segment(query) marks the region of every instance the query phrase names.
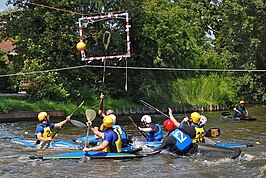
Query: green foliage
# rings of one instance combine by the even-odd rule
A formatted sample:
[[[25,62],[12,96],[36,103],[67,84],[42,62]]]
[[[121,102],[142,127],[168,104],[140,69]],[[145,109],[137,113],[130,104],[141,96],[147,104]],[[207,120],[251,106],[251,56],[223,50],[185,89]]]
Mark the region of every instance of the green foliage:
[[[222,75],[213,74],[204,76],[203,74],[200,78],[192,78],[184,80],[185,79],[178,79],[172,83],[172,102],[175,104],[182,104],[181,99],[185,103],[189,105],[195,106],[199,105],[202,106],[222,104],[225,104],[226,101],[229,101],[235,98],[235,96],[232,77],[226,75]]]
[[[239,1],[235,0],[229,1],[211,1],[204,0],[200,1],[140,0],[120,0],[116,1],[94,0],[89,1],[81,0],[68,1],[36,0],[35,3],[76,12],[92,16],[111,11],[115,12],[129,10],[130,16],[130,35],[132,57],[128,61],[128,66],[191,68],[247,69],[265,69],[266,44],[266,26],[264,22],[266,17],[265,1],[257,0]],[[265,101],[266,77],[265,73],[229,75],[219,74],[204,75],[206,73],[194,72],[136,71],[128,70],[128,91],[124,92],[125,80],[125,70],[106,70],[106,82],[102,83],[103,70],[88,68],[34,74],[25,76],[12,77],[13,90],[20,88],[27,91],[30,100],[40,100],[45,99],[65,101],[71,100],[77,103],[83,100],[87,100],[91,106],[97,108],[99,92],[104,92],[112,102],[123,103],[123,99],[135,102],[141,98],[151,102],[156,102],[160,105],[178,101],[178,95],[172,101],[172,90],[178,93],[185,89],[186,95],[182,95],[189,104],[219,104],[231,99],[236,95],[259,101]],[[79,38],[78,27],[76,23],[80,15],[23,3],[14,3],[20,9],[0,16],[4,21],[8,22],[5,26],[7,36],[12,36],[15,40],[18,54],[15,58],[12,68],[13,73],[37,71],[83,65],[84,63],[80,61],[80,54],[75,48]],[[125,29],[124,19],[108,19],[110,20],[96,22],[83,29],[84,41],[87,45],[86,56],[116,55],[125,52]],[[108,49],[104,50],[102,40],[105,31],[111,31],[111,41]],[[107,65],[125,66],[125,61],[110,60]],[[20,85],[25,78],[33,85],[25,87]],[[92,61],[92,65],[103,65],[101,61]],[[214,34],[214,38],[208,38],[205,34]],[[186,86],[185,83],[190,86],[183,89],[178,86]],[[14,4],[12,0],[8,2]]]

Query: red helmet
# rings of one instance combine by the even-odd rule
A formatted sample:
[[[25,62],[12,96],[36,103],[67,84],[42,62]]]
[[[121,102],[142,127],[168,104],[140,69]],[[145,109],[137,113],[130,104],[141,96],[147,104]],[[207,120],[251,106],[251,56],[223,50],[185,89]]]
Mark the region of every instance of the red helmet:
[[[174,122],[172,120],[168,119],[164,121],[164,127],[165,127],[167,131],[173,131],[175,128]]]

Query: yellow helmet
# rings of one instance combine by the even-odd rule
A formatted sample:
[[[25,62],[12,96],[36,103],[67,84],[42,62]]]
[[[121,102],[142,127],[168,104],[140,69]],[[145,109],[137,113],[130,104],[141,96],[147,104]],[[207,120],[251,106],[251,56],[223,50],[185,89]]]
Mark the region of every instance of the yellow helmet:
[[[198,112],[194,112],[192,113],[191,114],[191,118],[193,122],[193,123],[197,124],[200,120],[200,114]]]
[[[40,112],[38,115],[38,120],[40,121],[42,121],[48,116],[47,112]]]
[[[245,104],[245,101],[241,100],[240,103],[241,104]]]
[[[111,128],[113,124],[113,118],[110,116],[105,116],[103,120],[103,125],[108,128]]]

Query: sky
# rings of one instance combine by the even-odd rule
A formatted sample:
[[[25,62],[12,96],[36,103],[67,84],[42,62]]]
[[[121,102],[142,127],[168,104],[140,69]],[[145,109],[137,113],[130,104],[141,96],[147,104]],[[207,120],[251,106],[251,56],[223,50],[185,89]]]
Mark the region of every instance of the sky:
[[[11,5],[12,6],[7,6],[4,4],[8,1],[6,0],[0,0],[0,10],[4,10],[9,8],[10,7],[14,7]]]

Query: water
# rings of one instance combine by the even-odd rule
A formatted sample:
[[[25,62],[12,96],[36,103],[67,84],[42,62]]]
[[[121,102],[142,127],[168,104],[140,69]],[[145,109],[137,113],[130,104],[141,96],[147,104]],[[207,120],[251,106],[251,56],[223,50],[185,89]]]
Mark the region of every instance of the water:
[[[246,148],[242,148],[242,153],[240,157],[234,160],[226,158],[219,159],[215,159],[199,157],[178,157],[173,155],[163,154],[137,159],[117,160],[89,160],[85,162],[78,160],[49,160],[45,161],[39,160],[32,160],[27,157],[30,155],[51,155],[59,150],[38,150],[31,148],[27,148],[16,144],[10,143],[8,138],[16,137],[27,138],[33,138],[35,127],[38,122],[25,122],[0,124],[0,140],[1,138],[0,147],[0,177],[37,177],[41,178],[46,177],[128,177],[136,178],[143,177],[266,177],[266,113],[265,106],[248,106],[251,115],[259,119],[256,121],[233,121],[223,120],[219,112],[205,113],[209,120],[206,128],[215,127],[219,127],[223,133],[214,141],[224,143],[237,142],[253,144],[253,147]],[[81,135],[85,135],[86,129],[82,130],[74,127],[69,123],[60,131],[57,139],[71,140],[75,134]],[[125,117],[124,122],[120,122],[129,135],[134,135],[134,139],[144,139],[132,124],[130,120]],[[162,124],[164,119],[163,117],[156,117],[155,121]],[[151,151],[147,148],[144,148],[144,151]],[[24,133],[29,131],[29,135]]]

